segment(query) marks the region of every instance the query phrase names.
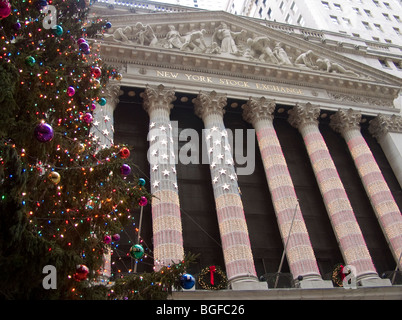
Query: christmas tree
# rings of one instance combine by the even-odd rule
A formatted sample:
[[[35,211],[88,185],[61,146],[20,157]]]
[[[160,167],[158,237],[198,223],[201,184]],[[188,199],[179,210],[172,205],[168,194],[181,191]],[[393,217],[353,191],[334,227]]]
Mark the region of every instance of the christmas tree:
[[[88,13],[91,3],[87,0],[0,0],[0,106],[1,110],[0,125],[0,258],[0,297],[4,299],[73,299],[88,295],[89,285],[102,274],[103,257],[112,236],[119,233],[126,224],[132,222],[132,210],[139,210],[151,197],[144,187],[144,181],[133,175],[135,166],[129,159],[130,149],[122,145],[100,146],[93,137],[93,118],[97,108],[106,103],[104,91],[109,81],[117,81],[120,77],[117,70],[104,64],[89,40],[111,25],[100,19],[88,20]],[[45,266],[53,266],[57,272],[57,290],[45,289],[43,283]]]

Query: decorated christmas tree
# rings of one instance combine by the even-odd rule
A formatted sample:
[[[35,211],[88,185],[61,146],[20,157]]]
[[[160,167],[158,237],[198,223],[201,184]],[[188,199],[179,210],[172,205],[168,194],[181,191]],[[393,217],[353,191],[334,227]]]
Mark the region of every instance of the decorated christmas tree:
[[[96,109],[106,103],[105,89],[109,81],[117,81],[120,77],[117,70],[104,64],[89,40],[110,26],[107,21],[87,19],[91,3],[87,0],[0,0],[0,140],[0,297],[4,299],[72,299],[85,297],[102,274],[105,253],[113,236],[118,235],[127,223],[132,223],[132,212],[145,205],[151,197],[144,187],[144,181],[133,175],[135,166],[129,159],[130,150],[127,146],[110,144],[106,147],[99,145],[93,134]],[[57,271],[57,291],[44,285],[47,265]]]

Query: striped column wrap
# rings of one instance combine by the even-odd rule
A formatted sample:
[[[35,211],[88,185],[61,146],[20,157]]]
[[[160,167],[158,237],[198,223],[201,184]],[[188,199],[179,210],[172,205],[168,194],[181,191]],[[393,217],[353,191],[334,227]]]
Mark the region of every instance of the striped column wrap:
[[[254,121],[254,125],[269,187],[283,243],[286,243],[292,221],[297,203],[297,198],[293,183],[278,139],[271,119],[262,119]],[[299,276],[314,278],[321,278],[314,253],[301,211],[299,206],[297,206],[295,218],[286,252],[290,271],[295,279]]]
[[[367,194],[375,211],[376,215],[395,260],[398,261],[402,251],[402,218],[401,213],[390,190],[372,153],[361,133],[359,129],[343,130],[343,135],[347,144],[360,176]]]
[[[161,85],[156,88],[147,87],[144,93],[140,94],[144,99],[144,107],[148,112],[150,119],[149,132],[148,136],[149,144],[148,158],[151,168],[150,175],[151,193],[153,194],[152,203],[153,250],[155,270],[159,270],[161,267],[182,261],[184,254],[181,217],[177,181],[174,149],[172,133],[172,127],[170,123],[170,109],[174,106],[169,103],[175,99],[174,94],[172,90],[167,90]]]
[[[228,138],[221,135],[226,131],[223,121],[223,108],[226,103],[226,97],[224,103],[219,106],[210,107],[215,102],[208,99],[215,99],[214,95],[200,94],[197,99],[193,100],[196,112],[204,121],[206,136],[206,144],[212,147],[213,151],[225,155],[221,162],[217,157],[210,160],[210,167],[218,221],[227,276],[229,281],[234,281],[246,277],[257,281],[257,277],[251,247],[248,230],[245,217],[243,205],[240,197],[238,184],[231,154],[228,150],[224,150],[224,145],[228,146]],[[219,136],[223,139],[223,143],[217,144],[214,143]]]
[[[303,137],[312,166],[333,228],[346,264],[356,267],[357,277],[361,277],[370,274],[377,275],[376,271],[361,231],[348,198],[345,190],[324,140],[318,128],[317,124],[310,123],[302,126],[299,129]]]

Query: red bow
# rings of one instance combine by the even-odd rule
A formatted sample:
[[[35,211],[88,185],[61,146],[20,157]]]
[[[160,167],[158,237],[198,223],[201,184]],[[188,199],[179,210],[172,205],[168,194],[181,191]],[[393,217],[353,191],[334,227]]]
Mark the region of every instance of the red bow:
[[[210,281],[211,285],[214,285],[214,272],[216,272],[216,268],[215,266],[211,266],[209,267],[210,275]]]

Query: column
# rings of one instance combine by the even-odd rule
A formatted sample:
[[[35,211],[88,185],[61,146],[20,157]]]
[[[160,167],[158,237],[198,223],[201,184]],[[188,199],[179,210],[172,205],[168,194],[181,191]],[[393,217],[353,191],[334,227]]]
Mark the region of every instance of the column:
[[[284,247],[289,235],[289,241],[287,245],[286,252],[289,267],[294,279],[302,276],[304,281],[299,282],[301,287],[320,286],[332,287],[332,282],[315,281],[306,283],[307,280],[322,280],[308,233],[300,207],[297,203],[297,196],[294,187],[280,143],[273,125],[273,113],[276,105],[274,101],[268,101],[263,97],[259,99],[250,98],[247,104],[243,105],[243,118],[248,122],[252,124],[255,129],[264,167],[268,185],[271,195]],[[293,220],[293,224],[290,237],[289,232]]]
[[[318,117],[320,113],[320,109],[307,103],[304,107],[297,105],[289,111],[289,119],[290,124],[298,129],[303,138],[320,191],[345,263],[356,268],[357,281],[361,281],[367,279],[379,279],[361,231],[343,185],[341,181],[328,149],[318,127]]]
[[[402,187],[402,117],[394,115],[390,116],[383,115],[379,115],[370,122],[369,129],[370,132],[377,140],[385,154],[401,187]]]
[[[93,110],[93,120],[92,133],[96,138],[94,139],[99,140],[100,146],[104,148],[113,145],[114,141],[113,142],[114,126],[113,127],[114,120],[113,113],[119,101],[120,84],[109,83],[105,90],[105,94],[106,104],[102,106],[98,103],[94,105],[97,107]]]
[[[227,276],[233,289],[242,289],[248,286],[249,288],[251,282],[259,283],[257,279],[243,206],[239,191],[233,159],[231,155],[227,134],[223,120],[224,108],[227,101],[226,96],[213,91],[209,93],[200,92],[197,98],[193,99],[195,107],[195,113],[203,120],[206,134],[205,139],[208,150],[209,160],[218,221]],[[263,282],[266,290],[267,285]]]
[[[340,110],[335,114],[331,116],[331,127],[342,135],[348,146],[351,155],[353,159],[364,187],[392,253],[396,261],[398,261],[402,251],[402,218],[401,213],[370,149],[360,131],[361,113],[350,110]]]
[[[101,148],[110,148],[114,143],[114,126],[113,128],[114,118],[113,114],[119,101],[120,84],[110,82],[105,89],[105,94],[106,104],[102,106],[99,103],[95,104],[95,108],[93,111],[93,120],[91,128],[91,133],[93,140],[97,141]],[[102,281],[105,281],[111,277],[111,247],[107,246],[103,255],[102,277]]]
[[[167,89],[162,85],[155,87],[147,86],[145,90],[141,95],[144,101],[144,109],[148,112],[150,120],[148,139],[150,144],[148,154],[148,158],[151,168],[150,176],[151,192],[154,197],[152,200],[153,248],[154,261],[155,269],[158,270],[162,267],[174,263],[180,262],[184,257],[181,216],[180,209],[174,152],[172,129],[170,121],[170,111],[173,107],[172,102],[176,100],[175,94],[173,89]]]

